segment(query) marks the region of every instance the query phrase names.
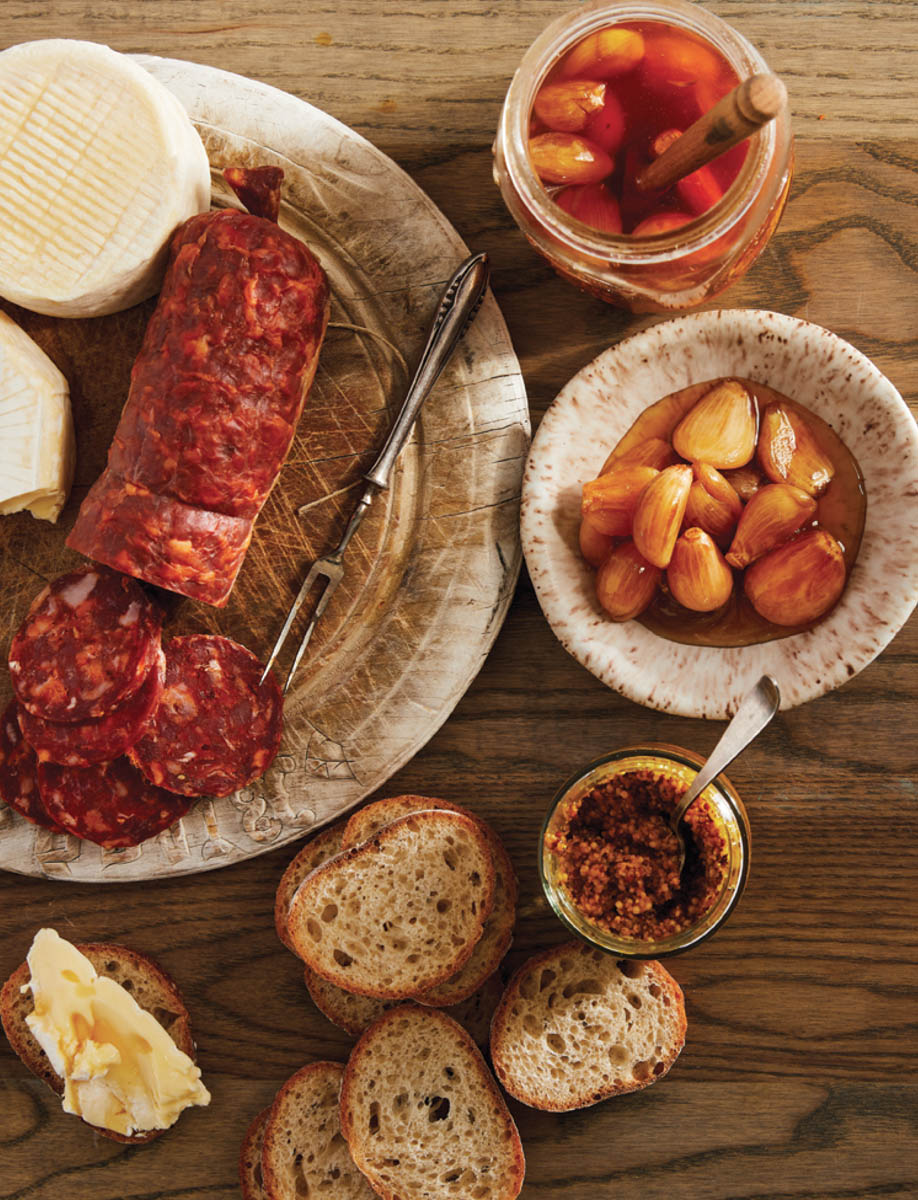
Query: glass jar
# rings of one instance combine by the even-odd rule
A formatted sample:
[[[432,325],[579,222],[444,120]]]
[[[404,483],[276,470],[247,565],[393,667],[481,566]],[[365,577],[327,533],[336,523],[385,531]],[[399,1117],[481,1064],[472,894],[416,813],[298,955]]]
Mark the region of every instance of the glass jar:
[[[691,308],[710,300],[747,271],[772,235],[784,207],[792,176],[793,144],[788,108],[749,139],[750,149],[737,176],[723,198],[707,212],[674,231],[640,238],[596,231],[556,205],[533,169],[528,152],[530,116],[535,95],[549,71],[573,45],[594,31],[625,21],[658,21],[688,31],[707,42],[726,59],[740,80],[769,70],[766,62],[748,41],[719,18],[687,0],[594,0],[554,21],[529,48],[507,91],[494,147],[493,175],[510,213],[531,244],[565,278],[598,298],[636,312],[662,312]]]
[[[594,762],[565,782],[557,793],[543,823],[539,855],[540,874],[544,893],[555,913],[573,933],[598,948],[621,958],[658,958],[682,952],[710,937],[729,917],[744,890],[750,862],[750,830],[745,806],[730,782],[722,773],[707,787],[695,803],[705,804],[725,844],[726,866],[718,895],[695,924],[679,932],[654,940],[627,938],[601,927],[582,914],[559,879],[561,867],[556,854],[549,846],[549,837],[565,823],[567,803],[578,801],[593,789],[628,771],[650,771],[689,786],[705,760],[697,754],[671,745],[650,743],[642,746],[625,747]]]

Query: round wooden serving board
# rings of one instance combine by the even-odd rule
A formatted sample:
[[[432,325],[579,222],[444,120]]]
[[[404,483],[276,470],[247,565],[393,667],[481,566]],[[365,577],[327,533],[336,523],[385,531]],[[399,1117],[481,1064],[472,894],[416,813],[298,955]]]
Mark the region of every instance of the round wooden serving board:
[[[530,429],[525,389],[502,317],[490,294],[427,404],[387,493],[380,494],[345,558],[346,575],[320,625],[285,705],[285,735],[278,758],[263,778],[230,798],[199,800],[181,823],[139,847],[114,851],[37,829],[5,808],[0,814],[0,868],[79,881],[121,881],[211,870],[291,841],[357,804],[411,758],[443,723],[482,664],[505,615],[519,570],[518,505]],[[334,308],[316,379],[287,463],[259,518],[251,547],[227,607],[220,610],[163,593],[169,612],[166,635],[208,631],[228,635],[265,659],[308,566],[337,542],[407,385],[406,367],[419,357],[442,287],[468,250],[438,209],[393,162],[348,128],[305,102],[257,82],[197,64],[140,56],[138,60],[176,94],[190,112],[211,157],[215,204],[236,204],[218,171],[226,165],[280,165],[285,172],[280,223],[314,248],[331,280]],[[101,471],[128,388],[130,370],[155,300],[119,314],[88,320],[58,320],[2,305],[49,354],[69,379],[77,438],[77,475],[70,500],[56,527],[21,513],[0,519],[0,640],[4,653],[29,604],[46,581],[86,561],[63,544],[88,489]],[[0,691],[4,706],[12,690],[4,671]],[[279,667],[285,673],[296,637]]]

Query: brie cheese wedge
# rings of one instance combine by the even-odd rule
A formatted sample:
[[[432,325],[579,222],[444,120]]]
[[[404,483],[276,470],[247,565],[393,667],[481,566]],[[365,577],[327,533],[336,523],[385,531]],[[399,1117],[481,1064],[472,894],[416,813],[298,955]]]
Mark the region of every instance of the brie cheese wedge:
[[[33,340],[5,314],[0,311],[0,515],[28,509],[34,517],[56,521],[70,491],[74,467],[74,437],[67,380]]]
[[[52,38],[13,46],[0,55],[0,295],[33,311],[64,317],[84,317],[120,311],[155,293],[160,285],[168,239],[179,223],[210,207],[210,173],[206,151],[185,110],[168,89],[131,59],[97,43]]]

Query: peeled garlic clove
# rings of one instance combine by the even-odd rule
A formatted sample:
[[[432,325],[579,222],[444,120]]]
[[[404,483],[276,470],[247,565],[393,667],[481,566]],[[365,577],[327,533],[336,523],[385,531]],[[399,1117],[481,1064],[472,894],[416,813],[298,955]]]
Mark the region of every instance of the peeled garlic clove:
[[[537,93],[533,105],[536,116],[553,131],[578,132],[584,128],[591,114],[602,108],[605,101],[606,83],[589,80],[578,79],[569,81],[545,85]]]
[[[608,556],[615,543],[615,538],[605,534],[594,525],[588,516],[584,516],[581,521],[579,532],[579,545],[582,556],[592,567],[599,567]]]
[[[733,575],[722,554],[710,536],[702,529],[694,527],[688,529],[677,539],[667,573],[667,584],[674,598],[684,607],[696,612],[709,612],[719,608],[728,601],[733,591]]]
[[[665,568],[669,563],[682,523],[692,482],[692,468],[678,463],[663,470],[643,490],[634,513],[632,525],[632,535],[639,552],[654,566]]]
[[[722,474],[708,464],[695,462],[692,467],[694,479],[690,489],[685,514],[685,525],[701,528],[721,546],[728,545],[742,513],[742,504],[736,492]]]
[[[756,463],[751,462],[745,466],[732,470],[724,471],[723,476],[739,497],[743,503],[747,503],[757,491],[766,484],[766,480]]]
[[[818,528],[806,531],[758,560],[746,571],[744,585],[747,596],[758,613],[772,624],[783,626],[805,625],[823,615],[836,603],[845,586],[846,571],[842,547],[826,530]]]
[[[756,492],[743,511],[726,559],[734,567],[743,568],[786,541],[798,530],[814,518],[817,508],[816,500],[800,489],[784,483],[768,485]]]
[[[753,398],[742,384],[735,380],[727,380],[716,385],[701,398],[676,427],[672,437],[673,447],[682,458],[705,462],[718,469],[741,467],[751,460],[756,449],[757,411]]]
[[[655,469],[641,464],[626,463],[604,475],[583,485],[582,515],[589,518],[596,530],[609,536],[630,536],[633,517],[640,497],[644,490],[660,473]]]
[[[627,463],[637,465],[645,465],[661,470],[677,461],[677,457],[670,444],[659,438],[650,438],[623,452],[616,448],[611,452],[599,474],[604,475],[615,467]]]
[[[640,614],[651,602],[659,586],[662,572],[644,559],[632,540],[617,545],[599,569],[596,581],[597,598],[605,611],[616,621],[626,621]]]
[[[819,445],[810,427],[802,416],[780,403],[773,403],[764,410],[758,448],[758,461],[766,476],[774,482],[785,482],[803,490],[812,496],[818,496],[825,490],[835,473],[834,465]]]

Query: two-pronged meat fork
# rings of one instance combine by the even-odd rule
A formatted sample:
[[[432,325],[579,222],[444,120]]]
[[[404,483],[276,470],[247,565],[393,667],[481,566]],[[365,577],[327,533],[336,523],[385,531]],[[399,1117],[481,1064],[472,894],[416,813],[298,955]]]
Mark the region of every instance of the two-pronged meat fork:
[[[392,469],[424,403],[483,299],[489,276],[487,255],[479,254],[469,258],[461,265],[448,284],[442,298],[418,367],[398,416],[374,465],[363,477],[367,485],[336,548],[313,563],[291,607],[269,658],[262,677],[263,682],[276,659],[305,600],[320,579],[324,585],[284,683],[283,692],[287,692],[312,636],[331,598],[344,576],[343,555],[376,495],[388,487]]]

